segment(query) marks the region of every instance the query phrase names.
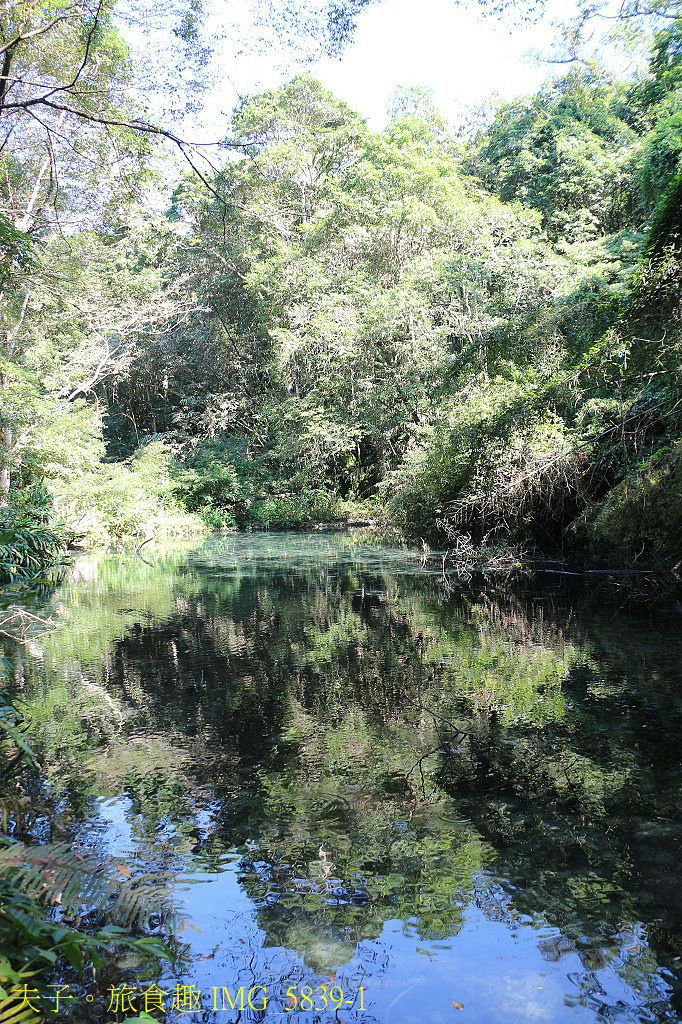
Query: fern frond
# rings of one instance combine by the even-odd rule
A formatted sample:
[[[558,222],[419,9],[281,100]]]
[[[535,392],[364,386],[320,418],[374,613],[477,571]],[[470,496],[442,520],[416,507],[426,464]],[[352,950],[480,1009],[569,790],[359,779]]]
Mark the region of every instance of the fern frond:
[[[25,992],[24,985],[11,985],[7,990],[7,999],[0,1001],[0,1024],[39,1024],[43,1018],[35,1013],[31,1006],[25,1003]]]
[[[9,763],[3,766],[2,774],[12,774],[7,769],[20,761],[22,757],[30,766],[35,764],[35,754],[23,735],[25,730],[21,717],[14,706],[7,702],[4,694],[0,692],[0,740],[5,739],[19,749]]]
[[[99,909],[126,925],[146,926],[152,917],[159,916],[168,928],[176,928],[180,914],[169,896],[169,889],[177,877],[170,872],[132,876],[127,868],[111,859],[75,851],[70,844],[51,844],[31,846],[18,842],[0,849],[0,877],[8,875],[13,885],[32,898],[81,914]]]

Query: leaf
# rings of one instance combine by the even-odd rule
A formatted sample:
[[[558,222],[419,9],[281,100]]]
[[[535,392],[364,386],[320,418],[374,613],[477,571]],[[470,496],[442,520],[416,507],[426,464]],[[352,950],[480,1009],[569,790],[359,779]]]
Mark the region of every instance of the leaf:
[[[0,1008],[0,1024],[40,1024],[42,1018],[36,1015],[34,1011],[28,1006],[21,1007],[20,999],[23,999],[24,992],[23,988],[11,994],[9,1002],[5,1002]]]
[[[452,1006],[457,1009],[462,1010],[464,1009],[464,1005],[462,1003],[449,1000],[451,1006]]]
[[[52,950],[46,949],[35,949],[35,953],[40,956],[44,959],[53,964],[57,962],[57,957],[56,953]]]
[[[0,1005],[0,1024],[39,1024],[42,1018],[36,1015],[36,1011],[32,1006],[26,1004],[26,995],[28,990],[29,999],[38,999],[38,990],[28,986],[27,980],[40,972],[23,969],[19,972],[13,971],[6,962],[1,962],[0,967],[0,976],[6,977],[10,974],[18,978],[20,982],[11,985],[7,993],[3,987],[5,997]]]
[[[79,853],[78,860],[68,844],[49,844],[30,846],[20,842],[14,842],[4,848],[0,847],[0,877],[5,875],[11,878],[12,884],[30,897],[59,903],[66,910],[80,911],[84,904],[91,910],[101,908],[124,924],[146,925],[152,916],[161,916],[168,927],[174,930],[178,927],[178,911],[168,898],[169,885],[175,881],[175,875],[169,872],[156,872],[122,879],[119,865],[113,864],[111,860],[89,853]],[[12,915],[31,935],[35,930],[35,922],[16,908],[11,908]]]
[[[7,961],[0,961],[0,979],[4,980],[8,979],[15,982],[20,982],[21,978],[20,974],[13,969]]]
[[[117,870],[126,878],[130,879],[132,876],[128,869],[122,865],[118,865]]]
[[[72,937],[70,940],[63,940],[60,946],[62,953],[70,964],[79,972],[83,970],[85,962],[81,948]]]

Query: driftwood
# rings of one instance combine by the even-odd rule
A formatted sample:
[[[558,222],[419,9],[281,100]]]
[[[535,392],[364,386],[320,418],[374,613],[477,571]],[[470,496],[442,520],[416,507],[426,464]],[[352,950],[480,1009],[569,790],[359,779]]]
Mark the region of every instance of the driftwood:
[[[57,624],[50,618],[45,619],[30,612],[23,608],[14,607],[8,610],[0,621],[0,634],[23,644],[29,640],[38,637],[47,630],[53,630],[57,628]]]

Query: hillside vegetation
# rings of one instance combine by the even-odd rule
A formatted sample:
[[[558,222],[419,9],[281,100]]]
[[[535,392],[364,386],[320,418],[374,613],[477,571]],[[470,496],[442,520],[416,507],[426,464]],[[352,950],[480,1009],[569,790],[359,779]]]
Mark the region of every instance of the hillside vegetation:
[[[56,182],[62,161],[72,187],[48,189],[32,119],[21,120],[2,152],[2,407],[3,573],[6,580],[26,572],[11,539],[25,525],[28,488],[48,487],[60,536],[91,543],[222,528],[293,526],[351,516],[381,518],[408,537],[508,541],[613,564],[656,556],[678,560],[682,545],[682,424],[680,352],[680,212],[682,205],[682,23],[674,20],[652,37],[648,67],[622,83],[580,64],[533,95],[498,106],[493,121],[475,134],[455,137],[425,90],[401,90],[386,129],[375,133],[345,104],[305,73],[276,90],[243,98],[226,130],[223,166],[202,179],[159,159],[159,148],[117,128],[129,170],[113,176],[106,158],[114,136],[79,156],[76,124],[59,129],[71,146],[51,155]],[[96,75],[122,76],[127,66],[124,43],[109,25]],[[151,212],[144,194],[166,195],[165,210]]]

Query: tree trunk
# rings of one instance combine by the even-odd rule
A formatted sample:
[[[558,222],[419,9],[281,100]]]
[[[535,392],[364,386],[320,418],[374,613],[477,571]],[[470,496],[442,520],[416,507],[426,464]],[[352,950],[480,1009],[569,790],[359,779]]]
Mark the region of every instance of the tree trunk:
[[[52,155],[51,142],[48,136],[48,154],[44,159],[39,170],[33,189],[26,208],[22,216],[15,222],[15,226],[20,230],[24,232],[28,231],[31,225],[31,216],[35,205],[38,199],[43,178],[48,170],[52,165]],[[63,110],[58,120],[55,132],[58,135],[63,123],[65,117],[66,111]]]
[[[0,504],[6,504],[10,488],[10,470],[9,465],[0,468]],[[5,457],[9,460],[12,442],[12,427],[8,425],[2,429],[3,437],[3,446],[6,452]]]
[[[12,428],[10,424],[6,424],[2,429],[2,454],[3,460],[7,460],[7,464],[0,467],[0,505],[7,504],[10,487],[10,469],[9,462],[11,453],[12,441]],[[8,380],[6,374],[0,375],[0,390],[8,389]]]

